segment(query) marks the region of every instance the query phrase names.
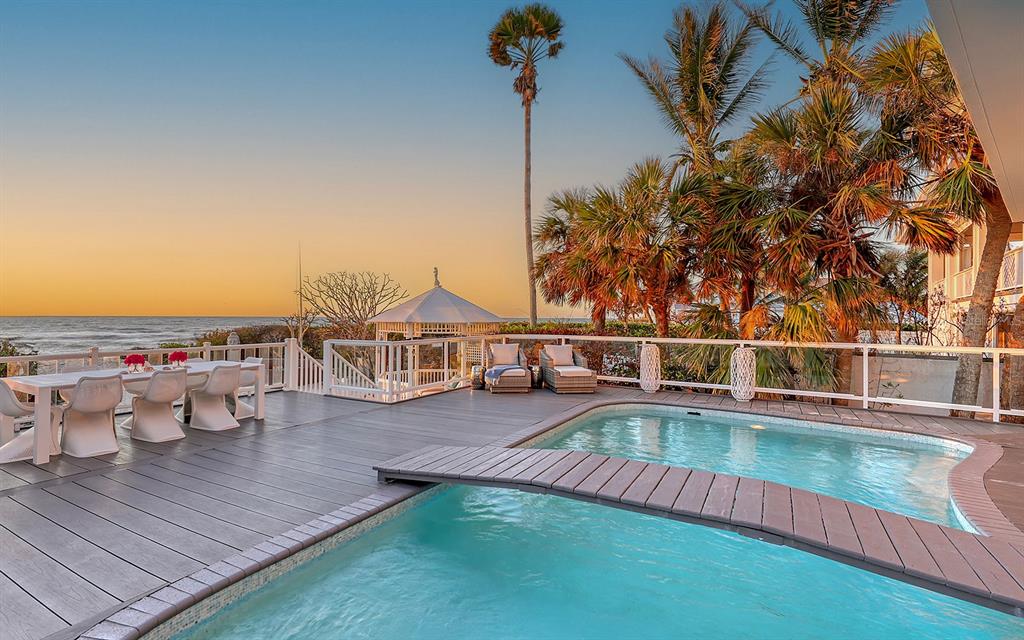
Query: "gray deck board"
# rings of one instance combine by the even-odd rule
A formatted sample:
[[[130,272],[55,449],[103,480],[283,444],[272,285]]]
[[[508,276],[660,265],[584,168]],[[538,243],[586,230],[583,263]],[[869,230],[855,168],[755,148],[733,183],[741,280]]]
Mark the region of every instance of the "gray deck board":
[[[851,517],[845,502],[829,496],[819,495],[818,500],[827,541],[831,548],[848,552],[852,557],[863,558],[864,553]]]
[[[647,463],[634,460],[629,460],[597,491],[597,497],[610,500],[620,500],[622,496],[645,469],[648,465]]]
[[[66,621],[82,619],[118,603],[118,599],[91,583],[46,554],[23,540],[0,525],[0,560],[5,575],[55,614]]]
[[[874,558],[876,562],[897,571],[904,571],[904,566],[897,552],[883,526],[876,511],[870,507],[850,502],[847,506],[858,540],[865,555]]]
[[[137,593],[161,586],[164,581],[113,554],[7,497],[0,499],[0,521],[7,530],[97,587],[117,598],[125,599]]]
[[[80,537],[131,564],[166,581],[174,580],[204,567],[203,563],[183,555],[132,531],[126,530],[109,521],[48,492],[24,492],[11,498],[15,501],[68,530],[72,530]]]
[[[699,516],[705,502],[714,479],[715,474],[704,470],[693,470],[689,475],[672,508],[672,512],[690,516]]]
[[[672,507],[676,501],[691,472],[690,469],[671,467],[664,475],[646,502],[646,507],[663,511],[671,511]]]
[[[757,528],[761,526],[764,507],[764,495],[765,485],[764,481],[747,478],[740,478],[737,488],[732,512],[729,517],[731,522],[736,525]]]
[[[0,627],[3,631],[3,640],[30,640],[56,632],[67,627],[67,623],[31,596],[4,574],[0,573],[0,600],[3,604],[0,608]]]
[[[905,516],[878,511],[878,515],[887,534],[898,554],[907,574],[919,577],[936,579],[944,581],[944,576],[911,524]]]
[[[732,512],[739,483],[739,477],[723,474],[716,474],[709,489],[706,499],[700,513],[702,517],[729,523]]]
[[[794,537],[799,540],[818,546],[826,545],[827,539],[817,495],[811,492],[792,487],[791,492],[793,513]]]
[[[288,528],[288,524],[280,521],[270,521],[259,515],[167,485],[156,482],[142,476],[131,477],[125,472],[109,477],[82,478],[78,483],[97,492],[211,539],[216,540],[239,550],[249,547]],[[233,518],[233,523],[221,518]],[[244,522],[244,527],[236,522]]]
[[[159,518],[140,509],[106,496],[76,483],[70,483],[47,488],[46,492],[57,496],[80,508],[98,516],[116,525],[125,533],[134,533],[204,564],[210,564],[236,552],[236,548],[187,529],[171,521]]]
[[[652,463],[646,465],[626,491],[621,494],[620,499],[623,503],[638,506],[645,506],[653,493],[670,467],[664,464]]]
[[[596,496],[599,491],[628,461],[626,458],[618,457],[608,457],[581,481],[576,486],[573,490],[574,493],[590,496]]]

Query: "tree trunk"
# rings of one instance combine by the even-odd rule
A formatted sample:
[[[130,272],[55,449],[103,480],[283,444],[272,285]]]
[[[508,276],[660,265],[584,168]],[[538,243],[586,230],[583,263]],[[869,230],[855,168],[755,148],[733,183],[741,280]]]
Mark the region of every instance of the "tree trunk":
[[[1009,366],[1007,404],[1007,409],[1024,409],[1024,356],[1006,356],[1010,359]],[[1010,326],[1011,346],[1019,348],[1024,346],[1024,295],[1017,302]],[[1019,424],[1024,423],[1024,417],[1014,416],[1005,416],[1000,419],[1005,422],[1010,422]]]
[[[606,330],[606,324],[607,310],[603,305],[593,304],[591,312],[591,319],[594,335],[604,335]]]
[[[532,110],[531,102],[527,101],[524,105],[524,148],[525,152],[524,181],[524,213],[529,289],[529,319],[531,327],[537,324],[537,297],[534,268],[533,233],[531,205],[531,132]]]
[[[741,333],[740,337],[744,339],[754,339],[752,326],[748,331],[743,329],[742,321],[744,317],[753,307],[755,303],[756,293],[756,284],[753,277],[742,277],[740,284],[740,312],[739,316]]]
[[[1008,211],[1000,193],[997,191],[983,201],[988,216],[986,236],[970,302],[963,324],[962,346],[984,347],[994,303],[994,298],[1012,223]],[[977,401],[982,362],[982,354],[960,354],[953,388],[952,403],[974,405]],[[969,411],[953,410],[951,416],[973,418],[974,412]]]
[[[755,303],[756,291],[756,284],[753,277],[744,277],[741,281],[741,293],[740,308],[741,316],[752,309]]]
[[[659,300],[652,305],[655,318],[656,330],[658,337],[669,337],[669,328],[670,304],[668,300]]]

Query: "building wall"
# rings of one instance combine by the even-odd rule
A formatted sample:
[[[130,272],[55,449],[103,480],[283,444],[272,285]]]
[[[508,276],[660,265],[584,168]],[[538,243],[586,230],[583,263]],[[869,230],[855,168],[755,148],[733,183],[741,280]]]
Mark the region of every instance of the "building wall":
[[[936,335],[940,344],[955,344],[959,337],[959,318],[967,310],[980,259],[986,231],[984,225],[963,225],[961,250],[951,255],[929,254],[929,286],[932,296],[929,302],[929,314],[937,318]],[[1024,281],[1024,237],[1021,223],[1014,223],[1011,233],[1009,245],[1003,264],[995,302],[996,315],[1004,317],[1011,315],[1022,293]],[[1000,332],[994,330],[989,338],[990,344],[1000,340]],[[945,300],[945,304],[935,304],[940,300]]]

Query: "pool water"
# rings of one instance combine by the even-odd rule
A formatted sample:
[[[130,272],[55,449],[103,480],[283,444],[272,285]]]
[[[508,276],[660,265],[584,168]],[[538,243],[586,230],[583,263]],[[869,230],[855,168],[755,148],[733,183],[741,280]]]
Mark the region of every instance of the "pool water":
[[[583,417],[568,430],[544,443],[545,447],[581,450],[768,480],[907,515],[956,528],[970,528],[955,514],[947,480],[952,468],[968,454],[932,440],[920,441],[874,435],[865,429],[853,434],[824,426],[803,426],[793,421],[778,422],[741,414],[689,415],[682,409],[636,405],[632,408],[599,411]]]
[[[803,552],[742,537],[738,534],[551,496],[496,489],[457,487],[441,492],[371,531],[267,584],[180,636],[180,640],[211,638],[226,640],[333,638],[511,639],[582,638],[839,638],[940,640],[1024,638],[1023,620]],[[629,448],[613,450],[612,419],[650,426],[638,416],[595,415],[552,442],[560,446],[578,446],[574,438],[592,438],[591,443],[608,445],[605,451],[640,457],[635,446],[652,460],[668,451],[695,451],[694,446],[664,446],[672,438],[660,437],[661,450],[642,437]],[[794,467],[817,457],[807,452]],[[884,469],[884,458],[868,457]],[[716,434],[722,427],[706,427]]]

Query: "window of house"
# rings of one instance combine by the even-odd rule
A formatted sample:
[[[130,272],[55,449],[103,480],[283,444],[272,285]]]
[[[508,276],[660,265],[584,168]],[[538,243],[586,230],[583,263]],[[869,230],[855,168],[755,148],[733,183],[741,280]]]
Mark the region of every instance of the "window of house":
[[[960,237],[959,266],[960,271],[973,267],[973,227],[963,232]]]

